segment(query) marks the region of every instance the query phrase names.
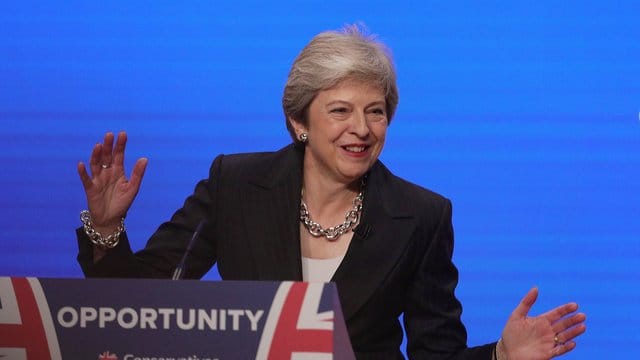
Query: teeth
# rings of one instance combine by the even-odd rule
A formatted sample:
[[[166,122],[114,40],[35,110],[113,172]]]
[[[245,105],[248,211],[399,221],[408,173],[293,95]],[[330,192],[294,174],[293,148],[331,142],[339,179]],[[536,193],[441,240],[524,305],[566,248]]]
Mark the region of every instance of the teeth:
[[[365,148],[364,146],[349,146],[345,147],[346,150],[352,152],[358,152],[356,153],[362,152],[366,149]]]

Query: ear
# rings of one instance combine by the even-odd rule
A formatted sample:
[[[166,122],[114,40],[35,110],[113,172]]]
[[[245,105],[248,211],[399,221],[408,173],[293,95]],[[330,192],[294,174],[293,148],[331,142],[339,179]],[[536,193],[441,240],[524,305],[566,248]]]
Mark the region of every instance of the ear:
[[[307,133],[308,131],[307,127],[301,122],[297,120],[290,116],[289,115],[288,120],[288,121],[291,126],[295,131],[297,139],[301,133]]]

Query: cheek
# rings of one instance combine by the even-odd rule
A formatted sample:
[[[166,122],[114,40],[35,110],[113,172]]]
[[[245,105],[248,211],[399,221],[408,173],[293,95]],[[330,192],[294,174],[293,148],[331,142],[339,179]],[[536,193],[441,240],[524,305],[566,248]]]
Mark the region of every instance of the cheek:
[[[329,125],[325,127],[324,135],[330,142],[334,142],[338,140],[346,133],[348,129],[348,125],[346,123],[342,122],[337,122],[339,123],[334,123]]]
[[[385,138],[386,138],[387,126],[386,124],[380,124],[372,129],[372,131],[377,139],[381,142],[384,142]]]

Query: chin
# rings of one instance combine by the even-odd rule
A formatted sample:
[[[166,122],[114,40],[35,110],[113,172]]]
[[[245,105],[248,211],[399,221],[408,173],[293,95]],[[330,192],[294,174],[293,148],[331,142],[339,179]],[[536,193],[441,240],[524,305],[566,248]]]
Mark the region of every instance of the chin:
[[[346,181],[350,183],[358,180],[368,172],[370,168],[370,166],[364,166],[357,169],[351,169],[343,171],[341,173],[343,177]]]

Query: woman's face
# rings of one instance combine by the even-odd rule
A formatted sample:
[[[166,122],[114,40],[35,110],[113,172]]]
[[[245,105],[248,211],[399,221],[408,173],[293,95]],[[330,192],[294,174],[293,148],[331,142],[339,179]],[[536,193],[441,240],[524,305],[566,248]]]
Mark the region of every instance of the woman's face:
[[[306,145],[304,170],[315,176],[325,176],[342,183],[349,184],[357,180],[366,173],[377,160],[383,148],[388,124],[385,97],[380,88],[365,82],[354,80],[346,80],[330,89],[320,91],[310,105],[308,112],[308,123],[306,127],[294,121],[292,123],[298,134],[305,131],[308,135],[308,141]]]

